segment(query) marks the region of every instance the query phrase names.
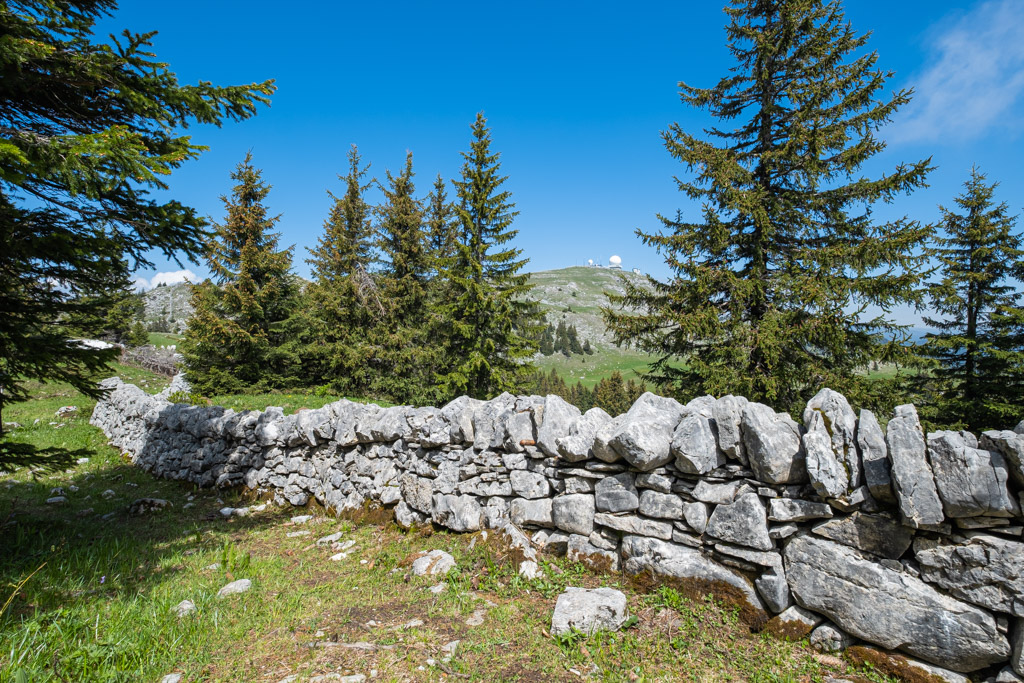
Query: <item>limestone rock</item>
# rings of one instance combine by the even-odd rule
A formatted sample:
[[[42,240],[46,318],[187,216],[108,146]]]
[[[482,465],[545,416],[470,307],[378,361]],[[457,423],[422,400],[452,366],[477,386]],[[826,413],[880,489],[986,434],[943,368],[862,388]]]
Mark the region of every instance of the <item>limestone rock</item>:
[[[833,443],[825,424],[825,420],[821,412],[815,410],[805,411],[805,422],[807,430],[802,439],[805,453],[807,472],[815,492],[823,498],[837,498],[845,493],[849,487],[849,478],[843,463],[840,462],[833,450]]]
[[[768,610],[775,615],[782,612],[792,605],[792,598],[781,562],[777,566],[770,568],[755,579],[755,587],[762,598]]]
[[[683,417],[673,433],[671,444],[671,450],[677,468],[685,474],[705,474],[726,463],[725,454],[719,450],[711,422],[706,416],[692,413]]]
[[[252,583],[250,579],[241,579],[231,582],[222,587],[217,594],[217,598],[222,598],[237,594],[245,593],[251,589]]]
[[[625,533],[649,536],[666,540],[671,540],[673,533],[673,528],[670,522],[647,519],[634,515],[616,515],[598,512],[593,519],[595,524]]]
[[[440,549],[435,549],[428,552],[422,553],[413,560],[411,567],[412,574],[418,576],[426,576],[445,575],[455,568],[456,564],[454,557],[450,554]]]
[[[551,635],[559,635],[577,630],[589,635],[599,631],[617,631],[627,618],[626,611],[627,602],[625,594],[618,590],[607,588],[589,589],[568,587],[557,599],[551,622]]]
[[[509,510],[509,516],[513,524],[520,526],[530,525],[550,528],[554,526],[552,515],[552,499],[529,499],[517,498],[512,500]]]
[[[806,535],[793,538],[785,547],[786,574],[794,597],[801,606],[826,616],[848,633],[889,649],[898,649],[941,666],[962,672],[973,671],[1004,660],[1010,655],[1008,640],[998,630],[995,618],[983,610],[940,593],[921,580],[877,563],[855,549],[824,539]]]
[[[750,466],[758,480],[772,484],[801,483],[807,481],[806,467],[799,426],[786,414],[777,413],[768,406],[757,403],[749,403],[743,408],[742,427],[743,440]]]
[[[620,512],[636,510],[639,508],[639,495],[634,483],[635,479],[633,473],[622,473],[610,477],[606,477],[598,482],[595,487],[596,509],[605,512]]]
[[[555,527],[571,533],[587,536],[593,531],[595,511],[595,496],[586,494],[560,495],[552,499],[552,519]]]
[[[733,598],[739,595],[745,603],[757,613],[764,614],[764,605],[755,589],[744,576],[709,559],[697,549],[644,536],[627,535],[623,539],[621,548],[625,571],[630,574],[639,574],[647,572],[697,583],[699,588],[716,592],[721,585],[728,586]]]
[[[716,504],[727,504],[733,502],[737,496],[742,492],[752,490],[748,485],[741,481],[734,481],[722,484],[713,484],[701,478],[692,492],[693,497],[702,502]]]
[[[770,550],[775,546],[768,534],[766,510],[756,493],[748,493],[741,496],[733,503],[717,506],[709,519],[705,532],[708,535],[721,540],[761,550]]]
[[[554,457],[559,456],[558,440],[569,435],[572,427],[581,418],[581,411],[575,406],[570,404],[557,395],[549,395],[544,398],[543,411],[543,418],[537,431],[537,445],[546,455]]]
[[[893,418],[888,424],[886,438],[894,491],[905,524],[917,528],[924,526],[941,524],[944,520],[942,506],[927,459],[924,436],[915,408],[909,404],[896,407]]]
[[[687,525],[698,534],[703,534],[707,524],[709,516],[708,505],[702,502],[688,502],[683,505],[683,515]]]
[[[997,451],[1005,458],[1010,476],[1018,487],[1024,487],[1024,434],[1014,430],[991,430],[983,433],[980,440],[980,448]],[[1023,420],[1018,428],[1024,425]]]
[[[812,413],[821,415],[831,439],[833,453],[848,476],[848,489],[856,488],[862,484],[861,461],[856,437],[857,431],[857,417],[846,398],[841,394],[828,388],[822,388],[808,403],[803,414],[803,423],[809,427]]]
[[[510,473],[511,487],[515,494],[523,498],[531,498],[529,499],[549,497],[551,489],[546,477],[539,473],[522,470],[515,470]]]
[[[626,422],[627,416],[623,414],[597,426],[591,448],[592,455],[599,460],[608,463],[614,463],[622,459],[621,454],[610,444],[622,426]]]
[[[765,629],[772,633],[793,640],[803,639],[824,620],[821,616],[798,606],[791,606],[770,621]]]
[[[596,407],[589,410],[580,417],[571,425],[567,435],[557,437],[555,441],[558,454],[561,458],[569,462],[578,462],[583,461],[591,457],[596,435],[601,428],[611,423],[612,419],[605,411]]]
[[[742,437],[741,426],[743,409],[749,402],[746,398],[728,395],[717,400],[712,408],[712,415],[717,429],[718,443],[719,447],[726,457],[736,460],[747,466],[748,461]]]
[[[398,503],[394,509],[395,521],[402,529],[409,529],[424,524],[429,518],[427,515],[412,508],[403,500]]]
[[[451,494],[435,494],[433,498],[433,505],[432,518],[434,522],[456,532],[465,532],[481,530],[483,523],[483,512],[475,496],[465,495],[458,496]]]
[[[855,512],[850,516],[834,519],[816,526],[812,530],[813,534],[889,559],[899,559],[910,546],[913,540],[913,532],[886,513],[876,514],[868,514],[860,512]]]
[[[197,608],[193,601],[186,599],[180,602],[176,605],[171,610],[178,618],[182,618],[196,612]]]
[[[1024,618],[1024,543],[990,535],[976,534],[962,544],[944,543],[920,537],[914,541],[915,556],[920,566],[921,578],[943,588],[954,596],[994,611],[1012,614]]]
[[[810,636],[810,641],[811,647],[821,653],[830,654],[840,653],[856,642],[856,638],[846,633],[831,623],[823,623],[813,630]]]
[[[983,450],[969,446],[961,432],[941,431],[928,434],[928,449],[933,474],[946,516],[954,518],[985,516],[1011,517],[1018,508],[1008,488],[1009,475],[1006,461],[999,452],[992,450]]]
[[[683,502],[677,495],[666,493],[661,493],[650,489],[646,489],[640,492],[639,507],[640,513],[649,517],[677,520],[683,518]]]
[[[774,498],[769,501],[768,519],[777,522],[795,522],[823,518],[830,518],[834,515],[831,508],[828,504],[798,499],[780,498]]]
[[[586,536],[572,534],[569,538],[566,558],[571,561],[579,562],[597,571],[617,572],[620,568],[620,557],[618,552],[592,544]]]
[[[630,419],[627,415],[627,420],[611,439],[609,445],[624,459],[631,465],[642,471],[647,471],[666,464],[672,460],[671,450],[672,436],[674,424],[670,426],[668,418],[653,417],[645,419]]]
[[[888,453],[885,436],[877,419],[871,411],[862,409],[859,416],[857,431],[857,442],[861,452],[862,467],[865,481],[873,498],[886,505],[895,505],[897,501],[892,486]]]

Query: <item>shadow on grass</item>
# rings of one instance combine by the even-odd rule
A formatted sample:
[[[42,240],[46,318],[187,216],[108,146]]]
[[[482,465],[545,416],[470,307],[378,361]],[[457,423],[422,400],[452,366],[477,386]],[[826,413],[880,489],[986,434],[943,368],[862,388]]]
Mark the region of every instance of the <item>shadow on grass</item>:
[[[31,680],[107,680],[111,672],[119,672],[112,680],[135,680],[135,676],[159,666],[175,643],[164,643],[169,632],[181,631],[171,610],[183,597],[212,604],[217,589],[235,578],[246,578],[252,558],[237,549],[235,541],[262,527],[278,524],[297,512],[293,508],[281,509],[270,506],[258,516],[223,518],[220,507],[243,505],[238,491],[200,490],[188,483],[158,480],[115,455],[93,454],[98,467],[30,480],[0,480],[0,609],[6,607],[0,614],[0,682],[19,680],[16,672],[21,668]],[[172,506],[135,515],[129,512],[130,503],[139,498],[158,498],[170,501]],[[68,502],[49,505],[46,499],[61,494]],[[213,560],[222,566],[202,571]],[[195,620],[188,630],[203,628]]]

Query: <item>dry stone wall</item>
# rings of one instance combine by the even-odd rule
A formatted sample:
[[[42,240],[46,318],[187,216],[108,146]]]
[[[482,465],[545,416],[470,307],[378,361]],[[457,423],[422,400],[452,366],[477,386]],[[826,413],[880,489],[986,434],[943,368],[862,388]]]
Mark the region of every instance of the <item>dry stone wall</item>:
[[[278,408],[237,413],[223,408],[169,403],[167,397],[180,383],[156,397],[113,378],[91,419],[115,444],[153,475],[217,487],[244,486],[273,496],[279,503],[301,506],[313,499],[336,512],[376,505],[391,508],[400,526],[436,524],[457,532],[500,528],[525,550],[538,546],[604,569],[653,574],[722,592],[786,632],[787,623],[816,627],[811,640],[836,649],[863,640],[956,672],[995,671],[1006,665],[1003,676],[1024,675],[1024,550],[1020,493],[1024,485],[1024,427],[981,434],[946,431],[924,434],[913,405],[899,406],[884,431],[871,411],[855,412],[843,396],[825,388],[808,403],[802,422],[740,397],[702,397],[685,404],[647,393],[618,418],[596,408],[584,413],[557,397],[503,395],[486,402],[462,397],[441,408],[381,407],[345,401],[287,416]],[[525,561],[522,571],[538,572],[537,564]]]

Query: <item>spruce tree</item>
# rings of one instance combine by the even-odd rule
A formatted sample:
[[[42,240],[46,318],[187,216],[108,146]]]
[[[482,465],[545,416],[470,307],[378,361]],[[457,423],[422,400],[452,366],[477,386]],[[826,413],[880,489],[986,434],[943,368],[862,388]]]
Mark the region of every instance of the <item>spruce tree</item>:
[[[964,192],[955,199],[959,212],[941,207],[944,236],[937,237],[927,253],[938,265],[939,279],[928,284],[928,294],[932,309],[944,318],[924,317],[925,323],[939,331],[927,336],[919,352],[936,364],[926,383],[936,385],[936,395],[925,397],[927,404],[922,410],[922,417],[947,427],[977,430],[1012,427],[1022,416],[1024,350],[1016,342],[1017,320],[1024,316],[1019,295],[1011,279],[1022,263],[1021,236],[1013,230],[1016,218],[1009,215],[1007,203],[994,204],[995,183],[988,184],[984,174],[973,168]]]
[[[459,227],[454,253],[444,264],[445,276],[449,282],[449,295],[439,309],[446,331],[444,342],[444,366],[437,376],[444,396],[449,397],[464,393],[476,398],[488,398],[507,390],[514,390],[533,369],[527,360],[536,350],[537,325],[533,307],[523,299],[529,290],[528,275],[519,273],[528,260],[520,258],[522,251],[508,245],[518,232],[511,227],[516,215],[510,193],[502,187],[507,178],[500,174],[500,154],[490,151],[491,134],[481,112],[472,126],[473,138],[470,151],[462,154],[464,161],[460,179],[455,181]]]
[[[396,176],[386,171],[387,184],[379,186],[385,199],[378,209],[377,244],[383,260],[379,276],[382,298],[386,312],[375,328],[374,340],[377,350],[374,360],[374,394],[399,403],[430,403],[436,396],[433,386],[433,371],[436,365],[437,349],[432,332],[430,312],[428,305],[428,284],[434,261],[424,221],[423,206],[415,197],[413,157],[409,152],[402,172]]]
[[[434,185],[426,200],[425,215],[426,228],[428,235],[429,252],[436,274],[444,259],[451,257],[454,253],[457,236],[458,225],[455,208],[448,199],[445,183],[439,173],[435,180]]]
[[[857,174],[861,166],[886,147],[875,133],[911,95],[901,90],[884,100],[880,92],[891,74],[876,69],[877,54],[863,51],[868,36],[856,34],[845,20],[839,0],[731,0],[726,9],[728,46],[736,61],[731,74],[709,89],[680,83],[682,102],[707,111],[723,124],[698,137],[674,123],[662,135],[666,149],[695,176],[677,179],[679,190],[702,206],[700,217],[660,216],[664,231],[636,234],[663,254],[673,274],[666,283],[648,278],[650,289],[625,281],[626,294],[612,301],[639,310],[639,314],[607,309],[605,315],[616,341],[659,355],[649,375],[681,398],[732,393],[793,411],[824,385],[846,393],[854,403],[870,400],[870,388],[857,370],[876,358],[893,359],[900,350],[901,329],[883,314],[871,317],[869,307],[886,311],[896,304],[918,300],[922,258],[913,249],[927,238],[931,228],[906,219],[875,223],[870,206],[923,185],[931,160],[901,165],[874,180]]]
[[[261,171],[253,167],[250,152],[230,176],[237,182],[230,195],[221,198],[227,212],[223,224],[214,224],[215,231],[208,243],[206,260],[214,278],[192,287],[192,312],[181,348],[190,381],[196,390],[206,394],[229,393],[251,388],[264,389],[284,385],[295,363],[284,351],[285,336],[281,330],[296,309],[297,281],[291,273],[291,248],[278,250],[278,234],[271,231],[280,217],[269,215],[265,202],[271,187],[263,182]]]
[[[224,88],[205,82],[182,86],[168,65],[152,55],[153,32],[97,40],[96,23],[107,19],[116,9],[115,0],[63,0],[59,2],[4,1],[0,6],[0,252],[0,415],[11,403],[28,399],[26,380],[69,382],[76,390],[97,398],[101,393],[95,379],[117,353],[68,343],[66,321],[73,316],[78,330],[91,336],[101,333],[112,301],[105,297],[83,299],[83,294],[97,291],[140,266],[147,267],[154,251],[171,257],[199,255],[202,246],[204,220],[193,210],[168,196],[151,193],[167,189],[167,175],[204,150],[181,131],[192,123],[214,124],[250,118],[274,90],[271,82]],[[59,467],[73,459],[56,448],[41,453],[29,445],[5,439],[0,418],[0,471],[31,463]]]
[[[335,391],[355,396],[365,395],[373,378],[369,363],[373,352],[365,332],[386,314],[378,287],[369,270],[374,257],[373,241],[372,208],[365,199],[365,193],[376,181],[367,177],[369,165],[363,166],[357,147],[353,145],[348,155],[349,169],[345,176],[339,176],[345,186],[345,192],[339,196],[328,193],[333,202],[321,236],[307,261],[312,267],[313,283],[306,289],[310,304],[307,308],[311,340],[303,352],[303,362],[313,383],[326,383]]]

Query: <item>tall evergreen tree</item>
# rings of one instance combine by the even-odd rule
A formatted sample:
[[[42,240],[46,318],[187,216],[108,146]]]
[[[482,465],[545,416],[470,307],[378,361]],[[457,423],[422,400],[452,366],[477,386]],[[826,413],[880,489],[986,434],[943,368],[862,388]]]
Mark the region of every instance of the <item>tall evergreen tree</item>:
[[[281,329],[295,312],[297,280],[291,273],[291,248],[278,249],[278,234],[271,231],[280,217],[269,215],[265,202],[271,187],[263,182],[260,169],[253,167],[250,152],[230,176],[236,183],[230,197],[221,197],[227,211],[224,224],[214,224],[215,232],[208,243],[206,261],[214,277],[192,288],[193,314],[188,323],[181,350],[184,357],[190,381],[197,390],[209,394],[234,392],[242,389],[275,387],[286,383],[293,363],[283,351],[285,339]]]
[[[1009,215],[1006,203],[994,204],[995,183],[988,184],[984,174],[973,168],[964,192],[955,200],[960,212],[940,207],[945,235],[935,238],[936,245],[926,251],[938,263],[940,279],[929,284],[928,291],[932,309],[946,317],[940,318],[925,317],[925,322],[939,332],[928,334],[920,352],[935,362],[936,366],[927,382],[938,384],[938,392],[922,411],[922,416],[942,425],[974,431],[1011,426],[1022,417],[1024,350],[1013,341],[1017,320],[1024,316],[1019,295],[1010,279],[1022,263],[1021,236],[1013,230],[1016,218]]]
[[[377,210],[379,221],[377,228],[378,246],[382,256],[382,268],[379,274],[382,298],[387,312],[375,329],[374,340],[376,345],[374,394],[401,403],[427,403],[436,397],[433,380],[438,347],[433,341],[428,301],[428,282],[434,261],[426,229],[422,204],[415,197],[413,157],[409,152],[402,172],[396,176],[386,171],[387,184],[380,187],[385,199]]]
[[[500,175],[499,154],[490,150],[491,136],[482,112],[472,125],[473,137],[470,151],[462,154],[464,162],[459,180],[454,181],[457,197],[459,232],[454,254],[444,262],[451,293],[439,309],[448,332],[444,341],[445,366],[438,377],[444,396],[452,396],[464,393],[477,398],[486,398],[516,387],[534,368],[526,361],[536,350],[535,340],[539,335],[534,308],[523,299],[530,287],[527,275],[519,273],[528,260],[520,258],[522,251],[508,245],[518,231],[511,228],[516,213],[509,191],[501,189],[507,177]]]
[[[25,380],[63,381],[89,396],[100,396],[94,377],[116,353],[69,344],[64,323],[72,315],[81,331],[102,332],[111,299],[82,297],[148,263],[151,253],[193,256],[200,254],[204,223],[194,210],[166,197],[153,197],[151,190],[166,190],[165,176],[204,150],[181,131],[193,122],[214,124],[249,118],[274,90],[271,82],[224,88],[203,81],[193,86],[181,85],[169,67],[151,54],[153,33],[125,34],[108,42],[98,42],[93,28],[116,10],[115,0],[64,0],[57,2],[6,0],[0,8],[0,245],[0,414],[12,403],[27,399]],[[30,446],[5,440],[0,418],[0,470],[31,463],[63,466],[71,456],[54,450],[42,453]]]
[[[425,218],[431,258],[435,272],[439,269],[444,259],[449,258],[454,254],[458,231],[458,224],[455,208],[448,198],[445,183],[439,173],[433,187],[426,200]]]
[[[879,200],[888,201],[923,184],[931,160],[903,165],[874,180],[854,174],[886,145],[875,133],[911,95],[902,90],[883,100],[878,94],[891,74],[876,70],[877,54],[862,52],[868,36],[856,34],[845,20],[839,0],[729,0],[728,46],[738,64],[712,89],[680,84],[682,102],[708,111],[725,125],[708,129],[703,140],[674,123],[662,136],[666,147],[696,178],[677,180],[680,191],[703,206],[699,220],[660,216],[664,232],[637,234],[664,255],[674,275],[667,283],[649,279],[650,290],[626,282],[626,294],[612,301],[638,309],[639,315],[608,309],[605,315],[618,343],[632,343],[659,356],[649,375],[684,398],[704,393],[734,393],[791,410],[824,385],[846,392],[854,402],[868,400],[869,388],[856,370],[872,360],[898,354],[900,329],[884,315],[868,316],[871,307],[886,311],[895,304],[917,300],[921,258],[914,250],[931,229],[906,219],[875,223],[870,206]]]
[[[369,362],[372,352],[365,334],[385,313],[378,286],[368,271],[374,258],[372,210],[364,195],[376,180],[367,178],[369,165],[363,166],[357,148],[353,145],[348,155],[349,172],[340,178],[345,186],[345,192],[339,196],[328,193],[333,202],[321,236],[307,261],[312,267],[313,282],[307,292],[310,304],[307,308],[312,340],[303,353],[303,361],[313,382],[329,384],[335,391],[359,396],[368,390],[372,377]]]

